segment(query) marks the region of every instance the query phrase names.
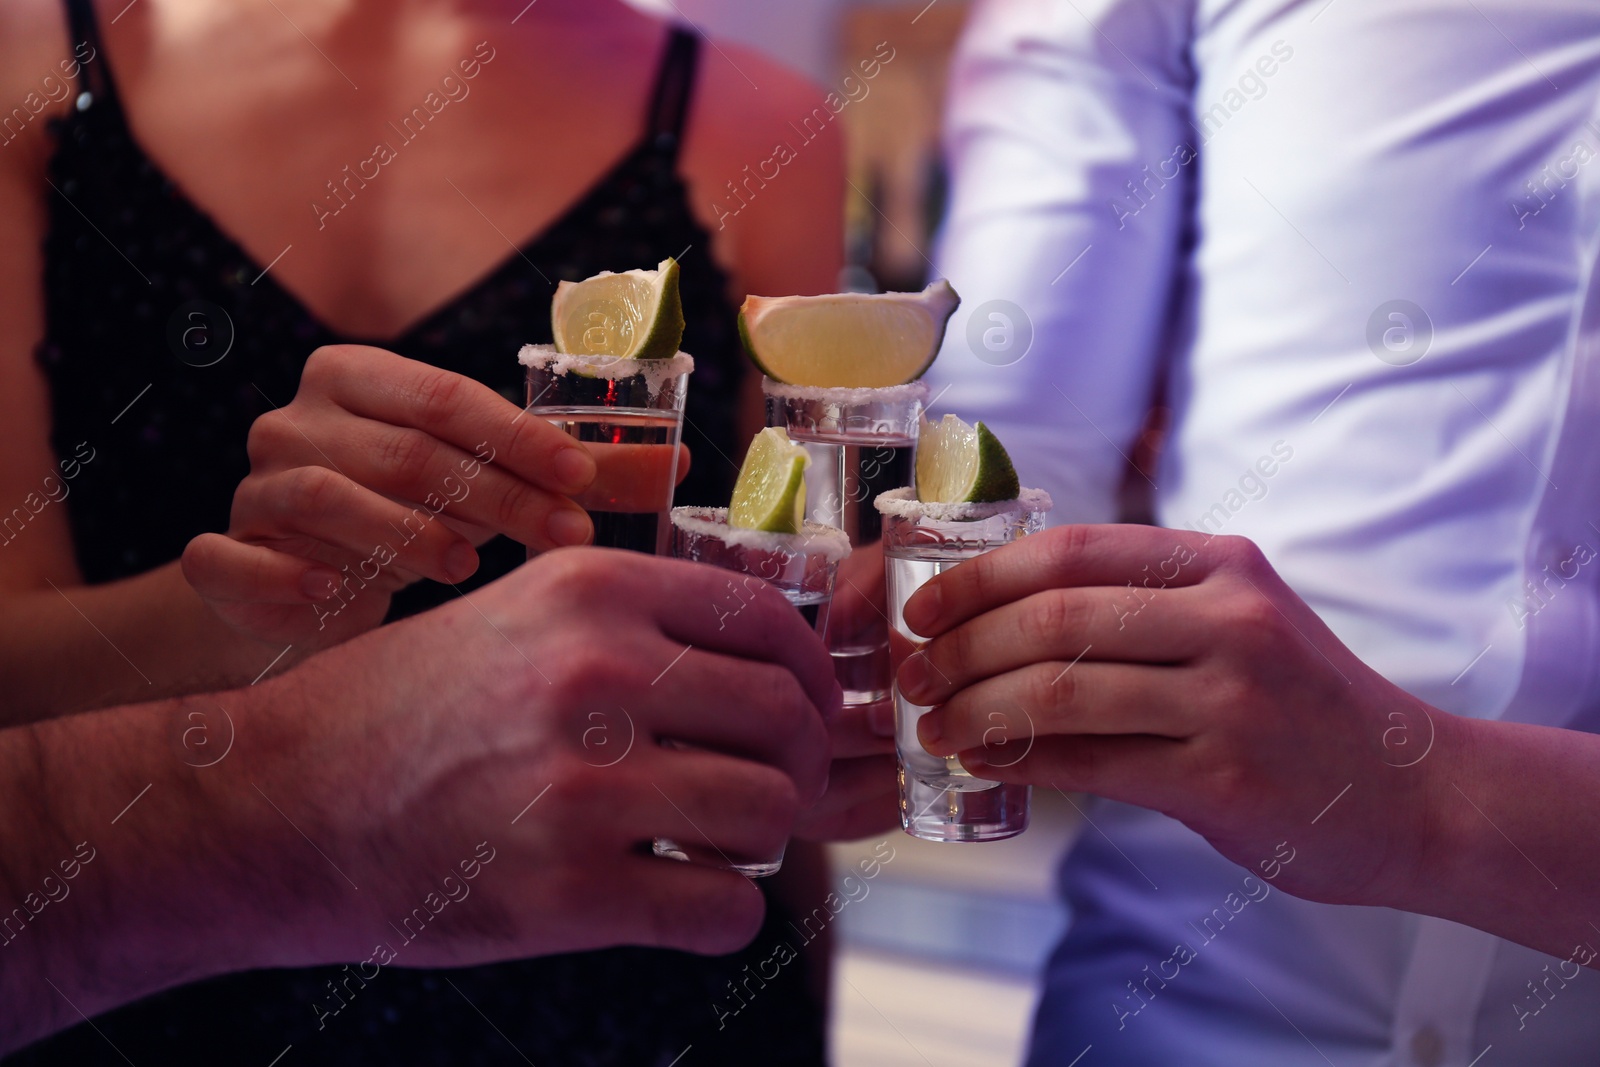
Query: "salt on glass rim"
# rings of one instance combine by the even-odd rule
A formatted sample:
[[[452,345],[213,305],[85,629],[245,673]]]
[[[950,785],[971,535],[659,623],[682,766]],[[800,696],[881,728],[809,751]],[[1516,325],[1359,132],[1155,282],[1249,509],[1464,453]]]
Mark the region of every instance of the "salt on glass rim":
[[[731,545],[748,550],[817,554],[832,562],[840,562],[852,553],[847,535],[839,528],[808,521],[803,523],[801,533],[787,534],[753,530],[730,526],[728,522],[728,508],[692,507],[681,506],[672,508],[671,519],[674,525],[691,533],[716,537]]]
[[[554,345],[524,345],[518,352],[518,362],[529,368],[546,369],[557,375],[563,375],[577,370],[588,376],[615,380],[643,374],[652,380],[692,373],[695,360],[688,354],[681,351],[666,359],[643,359],[603,355],[590,355],[559,352]]]
[[[762,380],[763,394],[775,398],[826,402],[844,405],[908,402],[914,400],[926,402],[932,389],[925,381],[919,380],[899,385],[876,388],[846,388],[798,386],[780,382],[764,376]]]
[[[873,504],[881,514],[911,519],[926,519],[934,521],[976,521],[1004,514],[1024,512],[1046,513],[1054,506],[1048,493],[1040,489],[1022,489],[1015,499],[990,502],[946,503],[924,502],[916,499],[914,487],[905,487],[880,493]]]

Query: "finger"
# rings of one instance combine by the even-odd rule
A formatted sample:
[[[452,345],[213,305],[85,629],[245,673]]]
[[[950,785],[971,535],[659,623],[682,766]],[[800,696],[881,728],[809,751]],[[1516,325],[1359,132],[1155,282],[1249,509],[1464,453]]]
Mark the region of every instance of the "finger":
[[[194,538],[185,549],[180,564],[185,578],[200,596],[210,601],[280,604],[303,604],[321,601],[336,592],[340,574],[323,564],[262,546],[246,544],[221,534],[209,533]]]
[[[976,750],[960,753],[962,766],[979,778],[1007,783],[1046,786],[1066,792],[1082,792],[1168,812],[1182,809],[1189,784],[1183,770],[1191,742],[1158,737],[1115,735],[1040,738],[1026,756],[1013,762],[1014,754]]]
[[[560,494],[551,492],[422,431],[363,418],[346,420],[337,440],[324,445],[328,461],[353,481],[389,497],[410,503],[419,516],[446,514],[470,524],[485,526],[539,551],[589,542],[593,525],[584,510]]]
[[[826,723],[832,747],[831,754],[835,761],[892,752],[894,748],[894,723],[892,701],[885,700],[867,704],[850,704],[841,706],[837,712],[827,718]]]
[[[931,579],[905,603],[904,620],[913,631],[932,638],[982,613],[1049,587],[1108,586],[1144,591],[1196,584],[1221,562],[1225,554],[1219,543],[1238,539],[1217,539],[1190,532],[1134,525],[1074,526],[1048,530],[966,561]]]
[[[688,645],[733,656],[774,663],[789,670],[801,684],[816,709],[829,716],[841,703],[841,691],[835,678],[832,660],[822,643],[800,612],[778,591],[766,583],[704,565],[675,560],[649,559],[650,610],[665,634]]]
[[[683,651],[663,641],[657,654],[664,667],[641,701],[653,738],[686,742],[694,746],[755,761],[783,772],[806,801],[814,800],[826,788],[831,746],[822,715],[792,672],[776,664],[754,662],[693,648]]]
[[[585,443],[597,463],[597,475],[589,489],[575,496],[575,501],[590,510],[637,513],[666,510],[671,504],[671,491],[667,486],[679,484],[687,474],[689,455],[687,447],[680,445],[677,450],[676,469],[672,468],[674,453],[670,449],[656,445]]]
[[[713,864],[768,862],[782,852],[801,808],[793,780],[774,768],[721,753],[698,749],[656,748],[646,756],[652,768],[646,773],[656,795],[648,825],[650,839],[666,838]]]
[[[302,389],[313,388],[353,414],[398,427],[414,429],[496,465],[514,477],[557,494],[570,495],[587,489],[595,477],[595,461],[576,440],[543,418],[527,416],[522,408],[470,378],[379,349],[360,346],[336,346],[315,351],[302,374]]]
[[[1184,668],[1081,662],[1075,665],[1057,662],[1036,664],[976,683],[922,716],[917,725],[918,741],[934,756],[950,756],[973,749],[989,748],[994,760],[1019,759],[1040,738],[1056,736],[1135,734],[1182,738],[1192,735],[1196,725],[1182,698],[1186,686],[1193,686],[1192,675]]]
[[[644,945],[721,956],[744,948],[759,933],[765,914],[765,899],[760,889],[743,875],[724,869],[660,859],[646,854],[626,857],[615,881],[593,896],[598,907],[610,912],[614,918],[596,925],[617,931],[616,944]]]
[[[231,535],[239,540],[272,540],[301,537],[355,556],[371,567],[453,583],[468,579],[478,568],[478,556],[471,543],[427,511],[404,506],[325,467],[307,466],[246,480],[235,499]],[[364,581],[372,581],[376,574],[361,575]]]
[[[1089,660],[1170,663],[1187,660],[1200,652],[1207,635],[1195,624],[1196,614],[1203,606],[1203,594],[1191,587],[1146,592],[1141,599],[1123,590],[1094,587],[1049,589],[997,607],[950,630],[905,658],[895,677],[902,693],[912,702],[926,706],[941,703],[966,686],[1037,662]]]
[[[800,814],[794,835],[809,840],[852,840],[897,825],[899,806],[896,760],[888,754],[834,762],[830,777],[830,789],[819,802]]]

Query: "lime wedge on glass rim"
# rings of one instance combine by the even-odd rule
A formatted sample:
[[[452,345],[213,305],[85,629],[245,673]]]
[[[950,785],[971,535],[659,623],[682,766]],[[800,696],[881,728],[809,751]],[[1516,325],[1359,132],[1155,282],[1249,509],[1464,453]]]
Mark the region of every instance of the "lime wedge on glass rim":
[[[809,459],[804,448],[792,442],[783,428],[770,427],[760,431],[752,441],[734,487],[728,514],[728,524],[734,527],[774,533],[794,534],[800,532],[804,517],[806,500],[804,475]]]
[[[940,279],[919,293],[837,294],[818,296],[748,297],[740,310],[739,325],[741,339],[753,362],[766,376],[778,382],[807,387],[844,388],[880,388],[903,384],[919,378],[931,365],[940,348],[948,320],[961,300],[947,281]]]
[[[981,421],[971,426],[952,413],[936,423],[923,419],[919,429],[916,466],[916,496],[922,502],[953,503],[995,502],[1015,499],[1020,493],[1019,480],[1009,455],[996,436]]]
[[[551,310],[554,344],[559,353],[581,355],[606,355],[625,358],[666,359],[675,355],[681,345],[684,325],[679,286],[679,265],[670,257],[653,270],[632,270],[619,273],[603,272],[580,282],[560,281]]]

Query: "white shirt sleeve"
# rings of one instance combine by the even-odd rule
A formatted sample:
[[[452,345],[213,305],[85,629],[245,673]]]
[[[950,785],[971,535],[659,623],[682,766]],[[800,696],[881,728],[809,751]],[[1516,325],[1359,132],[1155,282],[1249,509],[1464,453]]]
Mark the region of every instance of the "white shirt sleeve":
[[[987,0],[976,7],[953,67],[947,125],[952,200],[936,263],[964,299],[929,378],[937,398],[933,413],[952,412],[988,423],[1010,450],[1024,485],[1045,487],[1057,500],[1052,523],[1112,521],[1126,458],[1154,394],[1163,342],[1173,328],[1179,258],[1192,195],[1196,138],[1189,124],[1192,77],[1188,56],[1190,3],[1141,0]]]

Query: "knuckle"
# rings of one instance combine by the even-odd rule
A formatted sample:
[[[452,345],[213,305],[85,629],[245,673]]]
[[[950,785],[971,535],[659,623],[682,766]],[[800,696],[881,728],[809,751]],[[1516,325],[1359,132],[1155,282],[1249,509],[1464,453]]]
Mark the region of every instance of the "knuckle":
[[[601,550],[579,548],[560,550],[543,555],[533,564],[541,573],[544,599],[560,606],[634,603],[638,600],[625,578]]]
[[[301,376],[301,391],[319,392],[336,380],[344,370],[359,358],[360,348],[348,345],[325,345],[314,349],[304,364]]]
[[[414,397],[419,423],[424,426],[433,427],[446,422],[459,410],[468,380],[451,372],[430,368],[428,372],[421,375],[416,384]]]
[[[252,424],[247,435],[246,450],[252,469],[268,465],[283,451],[282,447],[293,431],[288,419],[279,408],[260,415]]]
[[[788,739],[798,741],[810,729],[813,715],[809,700],[796,678],[787,669],[771,665],[761,667],[754,689],[761,707],[771,716],[777,729]]]
[[[1083,676],[1080,672],[1064,664],[1059,667],[1049,664],[1043,664],[1040,669],[1032,672],[1031,681],[1036,688],[1034,707],[1041,713],[1049,713],[1059,718],[1069,713],[1072,708],[1079,704],[1082,692]]]
[[[609,806],[607,792],[613,784],[612,778],[576,759],[568,758],[554,761],[550,769],[549,795],[555,810],[565,812],[591,812],[596,804]],[[564,823],[565,819],[554,820]]]
[[[519,529],[528,526],[536,516],[549,508],[544,495],[525,482],[513,481],[497,494],[494,503],[494,518],[498,529],[504,531]]]
[[[1073,524],[1048,530],[1036,536],[1038,540],[1039,564],[1048,582],[1058,582],[1070,574],[1089,548],[1092,537],[1091,527],[1079,524]]]
[[[1265,557],[1257,545],[1248,538],[1237,535],[1220,535],[1213,540],[1211,547],[1222,564],[1250,576],[1261,573],[1266,567]]]
[[[333,472],[321,467],[299,467],[286,473],[282,481],[278,511],[284,515],[314,515],[326,510],[332,503],[340,477]]]
[[[600,695],[600,685],[617,679],[622,658],[590,641],[575,640],[569,642],[552,657],[553,665],[547,669],[554,699],[563,710],[573,714]]]
[[[1226,631],[1241,648],[1260,651],[1275,647],[1282,638],[1286,623],[1280,611],[1264,593],[1247,586],[1231,599],[1227,609]]]
[[[424,481],[428,470],[438,450],[438,443],[427,434],[416,430],[398,430],[386,436],[377,449],[376,459],[381,469],[387,470],[394,479],[407,486],[414,486]]]
[[[1020,619],[1021,636],[1027,647],[1034,648],[1055,646],[1070,633],[1081,629],[1084,621],[1082,612],[1065,591],[1049,591],[1032,597]]]

